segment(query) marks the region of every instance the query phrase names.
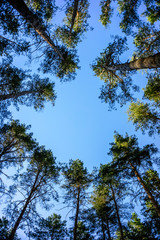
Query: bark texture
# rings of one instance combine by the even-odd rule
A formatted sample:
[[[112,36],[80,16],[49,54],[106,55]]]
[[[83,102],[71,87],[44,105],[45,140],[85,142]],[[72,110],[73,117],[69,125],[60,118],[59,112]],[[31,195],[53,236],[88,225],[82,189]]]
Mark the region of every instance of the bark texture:
[[[115,205],[116,213],[118,221],[118,223],[120,231],[121,236],[121,240],[124,240],[123,232],[122,225],[120,219],[118,206],[116,201],[114,189],[113,188],[111,183],[110,186],[112,193],[113,200]]]
[[[160,53],[155,54],[155,55],[143,58],[140,58],[136,60],[130,62],[122,63],[124,64],[119,64],[111,66],[105,66],[105,68],[106,70],[115,72],[118,71],[130,71],[134,70],[147,69],[160,68]]]
[[[73,240],[76,240],[77,238],[77,230],[78,218],[79,210],[80,196],[80,188],[78,188],[77,198],[76,213],[75,218],[74,229],[74,233]]]
[[[45,28],[42,24],[39,18],[31,11],[30,11],[28,7],[23,0],[7,0],[13,7],[13,8],[17,10],[20,14],[31,26],[49,45],[54,51],[58,53],[58,54],[62,59],[62,57],[56,46],[52,40],[51,40],[50,36],[46,33]]]
[[[79,0],[74,0],[74,6],[73,13],[72,17],[70,31],[70,35],[72,33],[73,27],[75,23],[75,19],[77,14],[78,8],[78,4]]]
[[[39,174],[39,173],[38,171],[33,185],[29,195],[20,214],[10,234],[7,240],[13,240],[17,229],[22,219],[27,207],[28,207],[28,205],[30,202],[32,198],[33,194],[36,189],[35,187],[38,180]]]
[[[3,101],[9,99],[16,99],[21,96],[24,96],[30,94],[37,93],[35,91],[29,90],[28,91],[24,91],[16,93],[0,95],[0,101]]]
[[[152,194],[144,182],[136,168],[135,168],[131,162],[129,162],[129,163],[137,178],[140,183],[145,191],[148,197],[151,201],[154,207],[157,212],[157,213],[160,218],[160,207]]]

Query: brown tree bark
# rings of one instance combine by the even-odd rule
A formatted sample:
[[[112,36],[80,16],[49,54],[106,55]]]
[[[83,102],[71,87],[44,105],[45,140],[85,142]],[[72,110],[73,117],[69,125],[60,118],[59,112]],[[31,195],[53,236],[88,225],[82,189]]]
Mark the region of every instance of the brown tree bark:
[[[0,95],[0,101],[3,101],[9,99],[17,99],[18,97],[26,95],[35,93],[35,91],[29,90],[20,92],[13,94],[15,93],[9,94],[4,95],[6,94],[3,95]]]
[[[20,214],[10,234],[7,240],[13,240],[17,229],[22,219],[27,207],[31,200],[34,192],[35,190],[35,188],[38,178],[40,172],[38,171],[33,185],[29,195],[26,201]]]
[[[79,0],[74,0],[74,7],[72,17],[70,29],[70,35],[72,33],[73,27],[75,23],[75,19],[77,14],[78,8],[78,4]]]
[[[113,200],[115,205],[116,213],[118,221],[118,223],[120,231],[121,236],[121,240],[124,240],[123,231],[120,219],[118,206],[116,201],[114,189],[113,188],[111,183],[110,186],[112,193]]]
[[[13,8],[17,10],[20,14],[31,26],[41,37],[42,38],[47,42],[52,49],[54,49],[54,51],[58,53],[58,54],[62,59],[62,56],[58,50],[57,47],[51,39],[49,35],[46,32],[44,27],[41,23],[38,17],[34,13],[30,11],[28,7],[23,0],[7,0],[13,7]]]
[[[135,168],[131,162],[129,162],[129,163],[135,174],[138,180],[142,186],[146,193],[148,197],[151,201],[159,217],[160,217],[160,207],[152,194],[144,182],[136,168]]]
[[[117,70],[122,71],[130,71],[134,70],[147,69],[160,68],[160,53],[158,53],[152,56],[141,58],[138,59],[130,62],[122,63],[124,64],[119,64],[111,66],[106,66],[104,67],[107,71],[111,71],[116,72]]]
[[[76,240],[77,238],[77,230],[78,218],[79,210],[80,196],[80,186],[78,189],[77,198],[76,213],[75,218],[74,229],[74,233],[73,240]]]

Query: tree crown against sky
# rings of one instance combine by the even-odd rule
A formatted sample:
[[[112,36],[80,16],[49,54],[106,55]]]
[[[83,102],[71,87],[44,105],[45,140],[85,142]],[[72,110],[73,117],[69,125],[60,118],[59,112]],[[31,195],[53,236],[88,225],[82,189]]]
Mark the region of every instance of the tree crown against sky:
[[[158,196],[158,191],[159,175],[152,169],[153,161],[150,156],[157,151],[151,144],[144,147],[139,147],[136,137],[123,136],[116,134],[116,144],[111,147],[114,153],[112,156],[114,161],[110,164],[102,165],[100,170],[104,173],[101,182],[94,193],[94,210],[90,216],[88,215],[85,219],[92,217],[95,228],[91,232],[82,216],[83,200],[88,199],[86,196],[86,190],[91,183],[92,177],[84,166],[82,161],[76,160],[75,166],[71,160],[65,169],[67,178],[65,187],[67,195],[63,194],[66,201],[70,201],[75,208],[74,221],[74,227],[71,232],[71,239],[83,239],[87,238],[90,239],[99,234],[99,228],[104,237],[120,239],[127,237],[132,239],[136,236],[141,237],[143,230],[148,226],[152,226],[153,230],[148,229],[148,233],[152,235],[156,239],[159,223],[155,207]],[[22,104],[32,105],[36,108],[42,108],[45,100],[50,100],[54,105],[55,97],[55,90],[51,88],[52,81],[31,74],[14,66],[14,55],[29,53],[31,58],[34,50],[49,57],[40,66],[44,72],[53,72],[63,80],[66,80],[65,74],[67,73],[67,79],[75,76],[73,73],[77,65],[78,60],[75,55],[75,48],[82,39],[84,33],[88,28],[88,1],[67,1],[65,6],[66,14],[64,21],[60,27],[53,29],[48,21],[53,17],[52,12],[56,13],[55,5],[53,6],[50,1],[43,2],[38,0],[30,1],[25,1],[25,7],[30,16],[25,19],[24,14],[12,0],[7,0],[4,5],[0,5],[6,14],[2,15],[3,24],[2,25],[4,30],[8,31],[5,37],[1,36],[1,52],[4,58],[8,58],[10,65],[4,65],[3,73],[8,79],[9,84],[4,88],[5,82],[3,77],[1,98],[9,98],[7,91],[15,92],[20,94],[20,90],[32,83],[37,83],[36,79],[39,79],[38,86],[43,91],[45,96],[40,92],[37,98],[30,99],[27,92],[27,97],[26,99],[15,96],[17,105]],[[16,158],[23,155],[24,157],[29,156],[29,162],[23,162],[29,167],[22,169],[22,175],[19,170],[14,178],[18,184],[18,190],[22,192],[24,199],[19,199],[8,206],[8,219],[12,219],[10,213],[13,212],[12,231],[11,240],[18,228],[24,227],[27,233],[28,231],[24,222],[30,223],[30,227],[34,226],[41,227],[42,222],[48,224],[44,232],[41,231],[44,237],[48,238],[48,232],[50,232],[49,219],[42,219],[36,211],[36,202],[40,201],[43,206],[49,207],[48,202],[53,192],[53,185],[47,186],[49,179],[54,172],[59,170],[56,164],[55,168],[49,167],[52,162],[55,158],[52,155],[51,151],[46,151],[44,147],[39,147],[36,143],[30,146],[28,142],[21,138],[21,130],[19,130],[19,134],[16,139],[20,138],[20,143],[24,153],[20,153],[17,145],[14,146],[15,154],[15,165],[19,166]],[[98,69],[95,63],[95,69],[99,75],[107,81],[110,81],[110,86],[117,88],[117,79],[121,81],[122,93],[117,97],[115,91],[111,88],[107,93],[113,95],[122,105],[128,100],[134,100],[129,88],[139,89],[136,86],[132,85],[130,76],[130,64],[132,67],[141,59],[140,64],[143,66],[146,60],[150,65],[150,60],[157,59],[159,46],[159,33],[156,26],[152,25],[157,19],[158,14],[153,18],[153,11],[151,24],[143,23],[135,18],[137,15],[136,11],[141,1],[131,2],[130,7],[126,2],[118,1],[122,14],[126,19],[127,9],[129,7],[133,8],[133,15],[127,20],[131,21],[135,20],[136,25],[141,27],[134,32],[128,31],[133,22],[126,23],[126,26],[122,25],[127,34],[133,34],[135,46],[137,50],[133,53],[133,58],[130,63],[121,64],[120,57],[123,56],[123,50],[127,50],[126,39],[118,36],[109,45],[102,55],[102,59],[98,58]],[[123,196],[128,185],[126,185],[126,179],[136,187],[136,180],[140,179],[139,183],[145,187],[145,191],[142,189],[140,197],[145,213],[149,212],[149,220],[144,216],[143,222],[140,222],[138,216],[133,216],[128,223],[128,228],[126,222],[131,214],[131,209],[126,206],[123,202]],[[144,91],[144,97],[148,99],[147,111],[151,115],[142,122],[137,118],[135,124],[139,124],[142,130],[152,131],[151,124],[153,123],[151,116],[158,116],[154,109],[158,107],[159,101],[157,86],[158,86],[158,71],[156,70],[149,78],[151,80]],[[101,6],[109,12],[107,18],[104,22],[110,21],[109,16],[113,14],[110,5],[111,1],[101,1]],[[13,19],[8,23],[3,20],[7,15],[8,8],[13,14]],[[104,66],[111,72],[102,72],[99,66],[106,63],[108,60],[108,66]],[[123,213],[125,207],[128,211],[128,217],[123,223]],[[143,2],[147,5],[147,11],[146,16],[151,18],[151,12],[147,4],[148,0]],[[138,224],[142,230],[133,230],[132,224]],[[17,79],[23,75],[25,82],[21,81],[22,86]],[[13,75],[13,79],[18,81],[12,81],[8,78],[9,72]],[[157,1],[151,1],[155,12]],[[17,189],[13,185],[10,189],[12,194]],[[10,231],[11,228],[7,226],[6,221],[2,221],[2,229],[5,224]],[[4,126],[9,126],[4,135],[10,134],[9,124]],[[154,129],[154,133],[158,133],[158,121],[157,125]],[[59,216],[51,215],[54,217],[61,223]],[[111,207],[114,211],[113,218],[109,216],[112,212]],[[24,136],[28,134],[24,125]],[[5,147],[6,142],[4,140],[1,148]],[[39,237],[35,234],[37,230],[33,229],[34,236]],[[61,224],[60,230],[66,231]],[[50,35],[51,30],[55,30],[53,35]],[[72,65],[74,59],[76,58],[77,62]],[[31,21],[31,15],[36,22]],[[96,148],[99,141],[97,136]],[[13,21],[17,27],[13,28]],[[56,200],[56,194],[52,197]],[[144,42],[145,38],[150,40]],[[105,188],[101,185],[103,181]],[[52,65],[55,61],[57,65]],[[13,95],[11,99],[14,103]],[[15,137],[11,135],[11,140]],[[3,155],[7,159],[9,156]],[[100,156],[97,161],[101,161]],[[16,2],[24,2],[20,0]],[[23,22],[23,30],[21,26]],[[65,62],[63,58],[65,54]],[[5,71],[8,67],[9,71]],[[39,99],[39,95],[43,97]],[[129,231],[133,233],[129,235]],[[143,111],[143,118],[145,114]],[[63,148],[61,145],[61,152]]]
[[[132,59],[127,58],[125,62],[120,61],[125,51],[129,49],[127,43],[127,38],[120,36],[115,36],[112,42],[108,44],[108,47],[101,53],[100,57],[97,57],[92,66],[93,71],[94,71],[96,75],[106,83],[102,86],[100,98],[103,102],[109,103],[110,108],[114,107],[116,102],[123,106],[127,101],[131,101],[135,100],[133,93],[134,91],[138,91],[138,87],[132,81],[132,76],[140,69],[146,69],[150,73],[154,72],[159,80],[159,73],[157,69],[160,68],[160,53],[159,55],[160,50],[159,45],[160,37],[160,33],[158,27],[159,15],[157,15],[157,9],[159,9],[159,5],[157,1],[142,1],[133,1],[129,2],[125,1],[116,1],[118,5],[119,15],[121,20],[120,23],[120,27],[125,34],[133,36],[134,40],[135,50],[132,54]],[[106,26],[111,22],[111,18],[113,10],[112,5],[113,1],[101,1],[102,13],[100,17],[101,22]],[[143,17],[140,18],[139,10],[142,14]],[[154,12],[157,17],[153,18]],[[147,17],[148,21],[146,24],[146,18]]]

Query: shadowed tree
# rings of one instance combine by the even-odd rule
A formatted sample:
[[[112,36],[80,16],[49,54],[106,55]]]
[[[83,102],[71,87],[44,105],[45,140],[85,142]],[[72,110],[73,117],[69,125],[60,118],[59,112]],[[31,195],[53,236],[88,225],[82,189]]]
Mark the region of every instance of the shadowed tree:
[[[160,207],[155,197],[151,188],[147,186],[143,179],[143,175],[141,172],[141,167],[146,168],[146,166],[152,167],[152,155],[156,153],[157,149],[151,144],[152,145],[147,145],[142,148],[139,147],[138,144],[137,138],[134,136],[129,137],[126,133],[126,136],[124,137],[117,133],[116,133],[114,137],[115,138],[115,142],[111,144],[112,146],[110,149],[110,155],[112,155],[113,159],[112,161],[113,167],[123,174],[124,177],[127,177],[132,179],[135,178],[138,182],[146,194],[149,200],[152,202],[153,206],[157,212],[157,213],[160,217]]]
[[[55,37],[51,37],[50,30],[50,26],[48,22],[46,25],[45,18],[51,18],[52,13],[50,17],[48,16],[50,7],[53,9],[53,7],[50,0],[49,8],[45,7],[45,3],[35,2],[31,5],[29,1],[29,6],[22,0],[15,1],[9,0],[7,2],[3,1],[3,5],[8,4],[8,3],[12,6],[11,11],[14,12],[14,17],[19,13],[21,17],[21,21],[16,20],[18,25],[19,22],[24,23],[25,27],[28,27],[35,31],[35,34],[32,30],[34,36],[38,36],[40,44],[45,42],[45,46],[41,46],[41,50],[43,47],[42,55],[44,56],[44,60],[41,64],[41,69],[43,65],[43,72],[49,72],[49,71],[53,73],[62,80],[63,79],[69,79],[74,78],[76,69],[78,68],[77,64],[78,62],[75,51],[70,51],[64,46],[57,44]],[[43,9],[43,15],[41,10],[37,13],[36,9]],[[44,14],[44,9],[46,9],[46,14]],[[47,68],[46,62],[49,66]],[[38,6],[39,3],[39,8]]]
[[[144,240],[157,240],[159,239],[158,236],[156,237],[157,234],[154,234],[153,229],[153,227],[151,223],[147,221],[143,221],[143,223],[136,213],[133,213],[132,216],[131,220],[128,223],[128,228],[126,232],[125,231],[126,239],[131,240],[137,240],[135,239]]]
[[[145,103],[138,101],[135,103],[133,102],[131,103],[127,112],[129,117],[128,116],[128,120],[134,122],[132,123],[136,126],[136,130],[141,129],[143,133],[144,133],[147,129],[150,136],[154,134],[155,133],[160,133],[160,118],[159,113],[152,108],[148,103]]]
[[[120,23],[120,27],[124,33],[125,32],[128,35],[132,33],[133,33],[133,28],[137,27],[138,29],[143,23],[143,22],[140,16],[145,16],[150,23],[153,24],[157,21],[160,20],[160,5],[158,0],[142,0],[144,1],[138,0],[133,0],[129,1],[117,0],[118,1],[112,0],[114,1],[108,0],[102,0],[100,4],[101,8],[101,12],[100,19],[103,25],[107,27],[110,22],[111,24],[111,19],[113,10],[117,8],[113,8],[112,4],[113,2],[117,2],[118,7],[118,11],[121,19]]]
[[[149,100],[150,102],[145,103],[140,101],[134,102],[131,103],[127,112],[128,114],[128,120],[131,120],[135,126],[136,130],[141,129],[143,133],[147,131],[150,136],[156,133],[157,133],[159,134],[160,130],[160,121],[159,110],[158,112],[160,105],[160,77],[158,73],[156,74],[157,73],[153,74],[149,74],[148,78],[148,82],[146,88],[142,90],[144,90],[144,98],[145,100]]]
[[[34,152],[31,158],[30,163],[27,168],[27,171],[17,175],[15,178],[15,182],[17,180],[18,185],[16,184],[10,187],[11,189],[15,188],[15,190],[19,190],[23,197],[22,200],[12,200],[8,206],[8,215],[10,216],[12,224],[12,229],[10,234],[7,240],[11,240],[13,239],[18,228],[23,226],[22,223],[28,220],[29,224],[32,225],[36,215],[36,205],[39,202],[41,206],[45,207],[47,210],[49,207],[48,203],[52,200],[57,200],[58,195],[54,188],[54,184],[57,183],[58,178],[59,174],[59,168],[56,163],[51,151],[49,150],[45,150],[44,147],[37,147]],[[33,218],[32,213],[35,214]]]
[[[37,223],[36,226],[33,227],[34,231],[31,232],[29,236],[33,239],[37,240],[41,239],[46,240],[62,240],[67,239],[67,235],[66,221],[62,221],[61,218],[61,216],[56,214],[52,214],[52,215],[45,219],[44,218],[40,218]]]
[[[156,13],[158,13],[160,8],[158,1],[139,0],[133,1],[123,1],[119,0],[115,1],[105,0],[100,3],[102,12],[100,16],[100,20],[105,27],[111,22],[111,18],[113,14],[113,9],[116,8],[112,5],[113,1],[117,3],[119,12],[120,20],[120,26],[127,35],[131,34],[134,38],[135,51],[133,52],[131,61],[130,59],[121,61],[120,56],[128,49],[126,43],[127,39],[116,35],[112,43],[109,43],[108,47],[102,52],[100,57],[96,58],[95,62],[93,63],[92,68],[96,75],[106,83],[102,87],[101,92],[100,99],[105,102],[112,108],[117,101],[122,107],[127,101],[133,101],[133,91],[137,91],[138,87],[133,84],[131,79],[132,74],[137,73],[137,70],[146,69],[150,74],[151,70],[156,72],[157,68],[160,68],[160,32],[155,23],[156,21],[160,20],[160,15]],[[146,16],[148,21],[146,24],[146,20],[144,16]],[[157,16],[154,19],[153,15]]]
[[[72,202],[73,206],[74,207],[76,212],[75,215],[74,221],[73,238],[75,240],[77,240],[77,234],[78,218],[80,210],[84,201],[86,197],[86,191],[89,186],[91,183],[92,179],[92,175],[88,173],[87,169],[83,167],[83,162],[78,159],[76,160],[70,160],[68,165],[65,166],[63,170],[63,174],[64,176],[65,182],[62,187],[63,188],[64,188],[66,192],[65,195],[65,202]]]
[[[112,200],[112,207],[114,206],[115,211],[114,216],[116,216],[118,225],[118,230],[120,233],[120,240],[124,240],[124,228],[122,224],[122,205],[123,207],[123,212],[124,210],[124,206],[126,209],[126,207],[123,203],[124,196],[126,192],[126,185],[124,181],[123,184],[118,175],[119,172],[110,164],[104,164],[106,165],[101,165],[99,173],[100,180],[108,192],[108,197],[111,202]]]
[[[99,238],[104,240],[106,239],[110,240],[112,239],[111,234],[111,224],[115,223],[115,217],[113,213],[113,207],[111,203],[111,198],[109,194],[109,192],[105,185],[101,185],[98,185],[91,196],[91,201],[93,208],[94,210],[95,208],[95,225],[94,225],[96,233],[98,234]]]
[[[88,25],[87,20],[89,17],[88,11],[89,3],[87,0],[75,0],[69,1],[67,0],[66,3],[65,13],[66,15],[64,19],[63,20],[64,24],[62,27],[58,27],[56,30],[56,34],[59,39],[68,47],[74,48],[81,40],[81,36],[84,35],[82,34],[88,30]]]
[[[111,6],[111,0],[101,0],[100,3],[101,8],[100,21],[102,24],[102,25],[106,26],[111,23],[111,19],[113,12],[113,8]]]
[[[160,68],[160,53],[154,53],[150,55],[144,57],[140,57],[135,60],[122,63],[121,62],[119,57],[128,49],[127,43],[127,39],[115,36],[113,43],[110,43],[104,51],[99,58],[97,58],[95,62],[92,66],[93,71],[94,71],[96,76],[100,77],[106,84],[102,87],[100,98],[107,103],[112,107],[116,101],[122,106],[128,101],[133,100],[132,94],[131,90],[135,91],[139,90],[137,86],[133,85],[131,77],[132,73],[134,73],[140,69],[155,69]]]
[[[6,240],[9,235],[10,231],[10,228],[8,220],[6,218],[2,217],[0,220],[0,239],[2,240]],[[19,240],[21,239],[17,237],[17,235],[16,233],[13,240]]]
[[[0,167],[2,170],[5,166],[7,167],[11,165],[22,164],[23,161],[29,158],[37,144],[35,140],[33,139],[32,134],[27,132],[30,128],[30,126],[27,126],[23,124],[20,124],[18,120],[14,121],[13,121],[9,124],[4,124],[4,126],[0,128]]]
[[[32,76],[26,71],[17,68],[13,66],[6,62],[0,65],[3,67],[0,70],[0,101],[1,121],[5,116],[4,112],[9,112],[8,107],[12,104],[17,107],[18,110],[19,105],[33,106],[36,110],[44,108],[44,103],[48,101],[49,101],[54,105],[56,97],[56,95],[54,89],[54,83],[50,83],[48,78],[40,79],[39,75],[35,74]]]

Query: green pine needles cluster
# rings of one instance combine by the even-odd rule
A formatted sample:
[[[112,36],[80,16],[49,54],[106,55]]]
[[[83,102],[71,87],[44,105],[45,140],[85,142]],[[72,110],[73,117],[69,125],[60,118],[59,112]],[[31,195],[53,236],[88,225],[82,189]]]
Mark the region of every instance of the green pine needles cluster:
[[[0,219],[0,240],[19,240],[19,229],[22,229],[27,239],[36,240],[154,240],[160,240],[160,178],[158,170],[158,150],[153,143],[140,147],[136,135],[122,135],[116,132],[108,154],[111,159],[107,164],[102,164],[90,173],[84,165],[83,161],[70,159],[68,163],[59,163],[51,150],[47,150],[45,146],[40,146],[30,131],[30,126],[13,119],[11,107],[18,109],[23,106],[32,107],[36,110],[42,110],[49,101],[54,107],[56,99],[55,84],[50,77],[42,77],[40,72],[52,74],[62,81],[69,81],[76,78],[76,70],[80,68],[77,53],[77,44],[83,40],[84,35],[90,28],[88,20],[90,16],[89,12],[90,0],[64,0],[64,6],[59,6],[58,1],[50,0],[0,0],[0,55],[2,60],[0,64],[0,202],[3,209],[3,215]],[[95,75],[105,82],[101,89],[100,98],[103,102],[109,104],[109,108],[116,108],[118,103],[121,107],[129,101],[128,118],[135,126],[135,130],[141,130],[143,134],[160,135],[160,115],[159,111],[160,103],[160,32],[159,28],[160,14],[160,2],[156,0],[99,0],[101,12],[99,19],[103,26],[107,29],[112,22],[113,15],[118,13],[120,18],[119,28],[123,31],[121,36],[116,35],[95,60],[92,64],[92,69]],[[147,83],[143,91],[142,99],[138,99],[135,93],[139,88],[132,79],[133,75],[145,68]],[[20,68],[16,65],[15,57],[20,56],[31,62],[36,58],[39,65],[37,72],[32,72],[32,69]],[[62,198],[63,204],[73,213],[70,219],[71,227],[63,217],[59,214],[54,213],[54,206]],[[128,38],[133,39],[134,49],[131,59],[121,60],[124,52],[129,49]],[[60,25],[55,22],[54,17],[63,11],[64,17]],[[38,206],[53,213],[45,219],[39,210]],[[136,202],[140,205],[140,214],[136,213]],[[62,192],[62,196],[59,196],[59,188]],[[8,174],[10,168],[12,174]]]

